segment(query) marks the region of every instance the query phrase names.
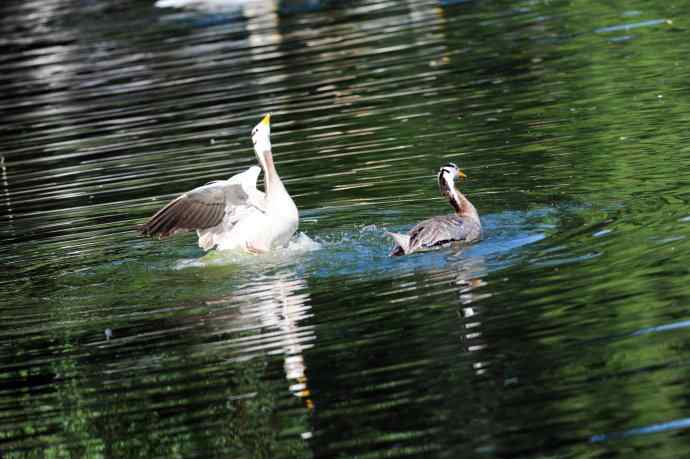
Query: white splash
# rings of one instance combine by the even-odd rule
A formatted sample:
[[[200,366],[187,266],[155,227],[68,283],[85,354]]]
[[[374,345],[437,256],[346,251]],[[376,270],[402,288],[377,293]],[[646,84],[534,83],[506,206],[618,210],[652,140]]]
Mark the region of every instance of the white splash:
[[[281,263],[310,252],[316,251],[322,248],[322,244],[313,240],[305,234],[300,232],[290,240],[286,247],[279,248],[269,253],[258,255],[249,254],[241,250],[215,251],[211,251],[200,258],[186,259],[181,260],[176,263],[175,269],[179,270],[188,268],[224,265],[250,265],[257,266]]]

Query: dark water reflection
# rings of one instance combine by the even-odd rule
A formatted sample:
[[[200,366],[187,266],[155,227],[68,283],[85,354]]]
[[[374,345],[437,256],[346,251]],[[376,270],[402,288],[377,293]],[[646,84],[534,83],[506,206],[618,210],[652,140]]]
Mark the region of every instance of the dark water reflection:
[[[328,1],[232,2],[188,9],[159,8],[146,1],[104,2],[55,0],[0,3],[0,331],[0,450],[5,457],[687,457],[690,246],[687,58],[687,5],[677,2],[573,2]],[[248,132],[261,113],[273,113],[276,164],[302,212],[301,231],[290,250],[263,259],[202,254],[191,235],[163,242],[140,239],[132,229],[170,197],[210,180],[236,173],[254,162]],[[449,159],[459,163],[470,177],[463,187],[482,214],[486,239],[463,252],[441,251],[400,259],[389,259],[385,230],[403,230],[425,216],[448,211],[434,184],[433,171]]]

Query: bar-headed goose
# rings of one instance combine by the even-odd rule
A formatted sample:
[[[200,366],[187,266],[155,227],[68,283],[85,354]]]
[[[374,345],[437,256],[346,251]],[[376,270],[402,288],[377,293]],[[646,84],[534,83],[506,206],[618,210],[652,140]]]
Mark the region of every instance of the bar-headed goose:
[[[396,245],[390,252],[390,256],[406,255],[411,253],[430,249],[454,243],[470,243],[478,241],[481,237],[481,223],[476,209],[466,197],[456,189],[454,182],[455,177],[467,177],[454,163],[449,163],[439,169],[438,182],[440,190],[448,199],[450,204],[455,210],[454,214],[432,217],[417,224],[407,234],[391,233],[385,233],[395,239]]]

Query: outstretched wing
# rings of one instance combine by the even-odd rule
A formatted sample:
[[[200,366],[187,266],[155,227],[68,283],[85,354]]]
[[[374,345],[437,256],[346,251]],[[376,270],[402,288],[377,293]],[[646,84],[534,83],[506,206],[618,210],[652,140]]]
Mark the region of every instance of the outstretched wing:
[[[217,181],[202,186],[185,193],[172,201],[160,210],[146,223],[137,228],[143,235],[164,238],[181,231],[204,229],[214,227],[222,222],[226,214],[226,210],[234,207],[247,205],[248,196],[240,183],[229,183],[229,181]]]

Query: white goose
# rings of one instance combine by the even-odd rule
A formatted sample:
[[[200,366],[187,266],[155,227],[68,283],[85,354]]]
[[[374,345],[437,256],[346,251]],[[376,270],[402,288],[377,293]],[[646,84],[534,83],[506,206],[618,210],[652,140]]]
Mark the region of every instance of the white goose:
[[[241,249],[254,254],[272,251],[274,247],[285,246],[297,229],[299,217],[297,208],[278,175],[274,165],[270,140],[270,113],[251,131],[255,152],[261,167],[253,166],[227,180],[215,181],[194,189],[176,198],[160,210],[145,224],[137,228],[143,235],[164,238],[182,231],[196,230],[199,238],[198,245],[205,250],[215,248],[219,250]],[[257,189],[256,182],[262,168],[264,173],[265,193]]]

